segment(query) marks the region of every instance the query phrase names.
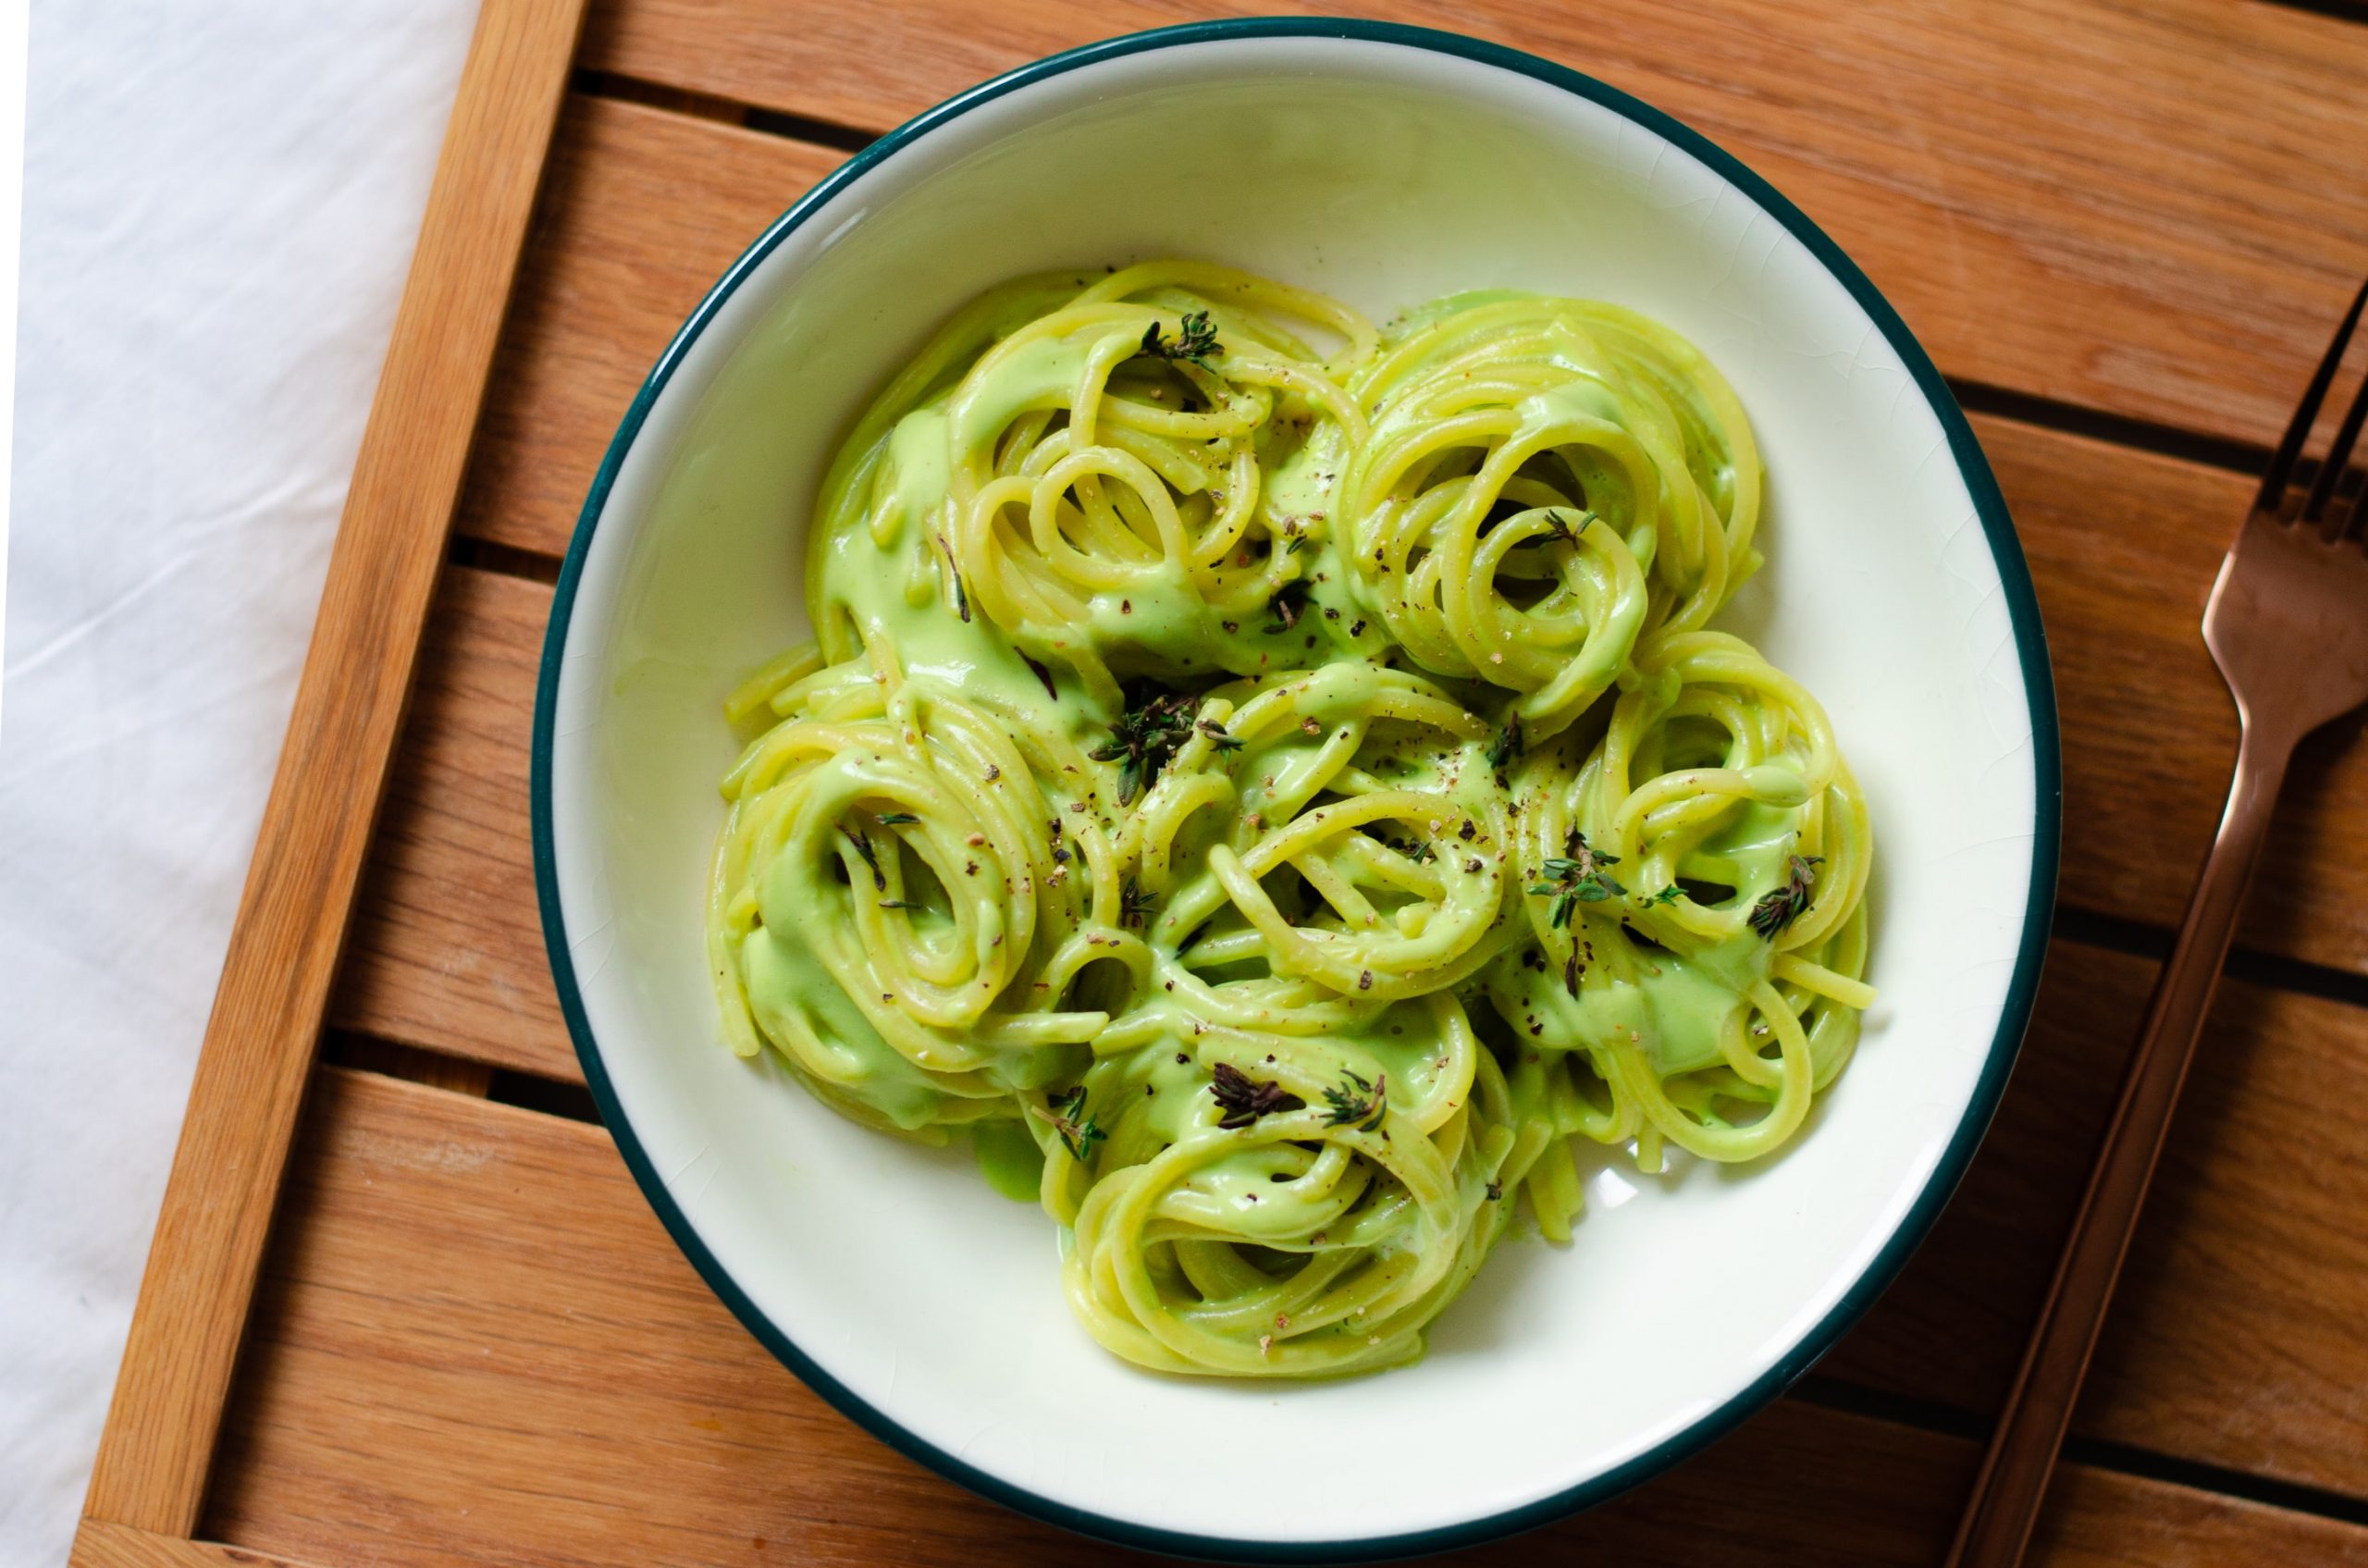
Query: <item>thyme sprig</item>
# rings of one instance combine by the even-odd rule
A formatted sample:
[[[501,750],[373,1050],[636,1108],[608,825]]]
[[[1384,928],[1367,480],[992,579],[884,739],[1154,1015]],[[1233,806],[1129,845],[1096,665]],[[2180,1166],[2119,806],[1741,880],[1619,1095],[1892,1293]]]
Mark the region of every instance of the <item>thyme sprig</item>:
[[[1226,1114],[1217,1124],[1221,1129],[1233,1130],[1250,1126],[1262,1116],[1304,1109],[1305,1102],[1276,1082],[1253,1080],[1230,1064],[1220,1062],[1214,1067],[1212,1094]]]
[[[1220,351],[1210,313],[1206,309],[1183,315],[1178,333],[1173,338],[1164,337],[1157,320],[1148,326],[1140,342],[1140,352],[1174,361],[1186,361],[1213,371],[1208,358]]]
[[[1550,898],[1548,923],[1552,928],[1567,928],[1573,909],[1579,903],[1593,903],[1625,895],[1625,887],[1602,868],[1618,862],[1622,857],[1601,853],[1587,845],[1584,833],[1573,829],[1568,844],[1569,855],[1545,858],[1542,870],[1548,880],[1527,888],[1532,895]]]
[[[1760,897],[1746,918],[1750,929],[1764,939],[1771,939],[1806,911],[1811,901],[1815,873],[1813,869],[1822,863],[1823,857],[1790,856],[1787,882]]]
[[[1086,1111],[1087,1090],[1080,1084],[1058,1095],[1049,1096],[1047,1107],[1030,1106],[1031,1113],[1050,1123],[1071,1157],[1082,1164],[1086,1162],[1095,1145],[1108,1135]]]
[[[1325,1098],[1329,1110],[1327,1123],[1333,1126],[1353,1126],[1360,1131],[1373,1131],[1380,1126],[1387,1113],[1387,1074],[1379,1072],[1371,1082],[1352,1070],[1343,1069],[1341,1084],[1325,1090]]]
[[[1118,802],[1128,805],[1152,784],[1193,730],[1191,714],[1197,700],[1193,696],[1153,691],[1126,711],[1112,727],[1110,740],[1089,754],[1093,760],[1121,762]]]
[[[944,534],[939,533],[936,541],[946,555],[948,569],[959,618],[965,623],[968,623],[972,618],[967,589],[961,575],[958,562]]]

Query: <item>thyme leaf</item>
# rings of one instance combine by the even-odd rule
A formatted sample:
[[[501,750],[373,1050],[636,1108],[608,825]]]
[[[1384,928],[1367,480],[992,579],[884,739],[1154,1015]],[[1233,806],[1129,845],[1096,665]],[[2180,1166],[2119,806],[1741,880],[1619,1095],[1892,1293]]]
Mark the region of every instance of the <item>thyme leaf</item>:
[[[876,892],[886,892],[886,881],[876,854],[866,834],[842,827],[840,831],[848,839],[870,870]]]
[[[1484,755],[1492,768],[1500,773],[1523,752],[1524,745],[1520,721],[1517,714],[1509,716],[1504,725],[1492,738]]]
[[[1120,922],[1122,926],[1137,926],[1144,923],[1154,905],[1154,899],[1149,891],[1140,887],[1135,880],[1129,876],[1122,886],[1120,907]]]
[[[1294,629],[1306,610],[1306,587],[1304,584],[1294,581],[1283,585],[1269,600],[1268,611],[1276,619],[1262,629],[1267,635],[1279,635]]]
[[[1217,750],[1228,752],[1241,749],[1247,744],[1242,739],[1232,735],[1217,722],[1210,720],[1201,720],[1195,726],[1200,733],[1209,737]]]

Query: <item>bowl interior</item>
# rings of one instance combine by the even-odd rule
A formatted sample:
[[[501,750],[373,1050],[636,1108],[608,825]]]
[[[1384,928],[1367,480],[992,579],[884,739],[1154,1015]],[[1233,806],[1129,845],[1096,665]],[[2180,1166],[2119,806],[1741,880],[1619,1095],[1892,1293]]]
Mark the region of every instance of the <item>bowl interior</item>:
[[[1707,162],[1617,108],[1485,59],[1377,39],[1246,35],[1167,43],[1053,71],[954,114],[830,191],[743,264],[631,436],[555,625],[546,770],[556,953],[654,1196],[744,1301],[845,1393],[977,1480],[1041,1510],[1217,1540],[1317,1546],[1455,1529],[1658,1463],[1796,1373],[1870,1271],[1881,1277],[1930,1211],[2018,1033],[2033,869],[2052,883],[2041,808],[2046,673],[2016,562],[2003,572],[1944,426],[1895,343],[1801,236]],[[1686,1161],[1648,1179],[1617,1156],[1590,1161],[1589,1211],[1570,1248],[1511,1238],[1438,1325],[1421,1365],[1343,1382],[1283,1388],[1164,1378],[1125,1366],[1089,1341],[1064,1303],[1051,1223],[988,1190],[963,1147],[933,1153],[857,1129],[722,1044],[702,951],[703,878],[733,745],[719,703],[742,673],[801,636],[806,525],[818,480],[853,414],[941,317],[982,288],[1023,270],[1109,265],[1170,253],[1210,257],[1339,295],[1374,315],[1477,285],[1551,290],[1630,303],[1693,338],[1737,386],[1768,460],[1767,569],[1724,618],[1823,698],[1872,803],[1879,847],[1871,977],[1882,993],[1856,1059],[1788,1153],[1747,1172]]]

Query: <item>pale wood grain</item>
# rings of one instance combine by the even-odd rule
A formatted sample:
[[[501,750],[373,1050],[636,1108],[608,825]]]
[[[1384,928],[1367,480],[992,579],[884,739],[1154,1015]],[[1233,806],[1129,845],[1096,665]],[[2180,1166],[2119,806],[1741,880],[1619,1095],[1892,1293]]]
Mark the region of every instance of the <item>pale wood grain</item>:
[[[222,1544],[165,1536],[110,1523],[84,1520],[77,1531],[68,1560],[73,1568],[310,1568],[295,1560]]]
[[[457,526],[464,533],[553,555],[563,551],[602,454],[635,389],[692,308],[736,255],[779,214],[842,159],[838,152],[628,104],[573,97],[555,140],[536,237],[509,321]]]
[[[2286,1568],[2309,1564],[2337,1568],[2364,1562],[2359,1526],[2288,1512],[2244,1500],[2176,1487],[2128,1481],[2110,1472],[2075,1464],[2062,1467],[2025,1561],[2031,1568],[2128,1568],[2138,1564],[2162,1564],[2165,1568],[2237,1568],[2240,1565]]]
[[[196,1515],[290,1134],[410,683],[413,663],[580,19],[580,0],[488,0],[479,17],[327,574],[327,586],[244,891],[85,1507],[87,1516],[172,1536],[187,1535]]]
[[[2237,747],[2235,708],[2201,640],[2202,607],[2256,482],[2226,471],[1998,420],[1974,421],[2008,500],[2037,586],[2055,673],[2066,768],[2061,895],[2066,904],[2170,928],[2177,924],[2220,812]],[[2368,973],[2368,742],[2357,715],[2305,741],[2290,774],[2238,945]]]
[[[1146,1562],[1015,1517],[906,1462],[837,1416],[780,1367],[731,1319],[673,1249],[598,1130],[376,1077],[325,1070],[274,1256],[206,1523],[208,1533],[276,1552],[332,1553],[367,1520],[376,1561],[422,1564],[507,1561],[963,1564]],[[1973,1458],[1967,1442],[1785,1401],[1727,1441],[1629,1498],[1547,1532],[1453,1560],[1514,1563],[1550,1554],[1646,1564],[1926,1563],[1934,1557]],[[2368,1563],[2368,1531],[2132,1477],[2071,1468],[2035,1562],[2070,1565],[2255,1561]]]
[[[526,814],[529,734],[536,668],[551,592],[536,583],[469,569],[450,570],[426,634],[401,763],[388,791],[331,1018],[339,1026],[487,1064],[580,1080],[541,945]]]
[[[820,0],[602,0],[586,29],[587,64],[877,132],[985,77],[1055,50],[1151,26],[1228,14],[1316,10],[1410,21],[1506,42],[1597,76],[1684,119],[1746,160],[1806,209],[1863,265],[1952,374],[2253,440],[2273,439],[2368,253],[2368,162],[2359,157],[2361,83],[2368,79],[2368,31],[2272,5],[2177,0],[2134,6],[2079,0],[1932,0],[1880,6],[1796,4],[1796,0],[1602,0],[1581,7],[1524,0],[1393,0],[1317,6],[1264,0],[920,0],[875,8]]]

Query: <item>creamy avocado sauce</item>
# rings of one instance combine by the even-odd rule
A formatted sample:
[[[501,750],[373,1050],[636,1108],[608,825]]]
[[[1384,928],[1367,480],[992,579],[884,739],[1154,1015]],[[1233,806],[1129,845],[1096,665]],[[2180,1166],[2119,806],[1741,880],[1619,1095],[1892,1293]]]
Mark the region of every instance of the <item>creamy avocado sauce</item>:
[[[807,586],[820,650],[755,689],[780,721],[733,773],[710,940],[725,1007],[839,1109],[931,1140],[966,1125],[986,1181],[1061,1222],[1071,1303],[1099,1340],[1131,1361],[1170,1371],[1311,1376],[1404,1363],[1525,1196],[1550,1235],[1563,1235],[1578,1197],[1544,1059],[1599,1060],[1591,1136],[1743,1160],[1782,1142],[1805,1112],[1802,1031],[1814,1035],[1820,1087],[1856,1034],[1835,996],[1863,997],[1866,816],[1820,711],[1743,642],[1702,628],[1757,562],[1758,456],[1733,396],[1684,340],[1619,307],[1488,290],[1434,302],[1376,336],[1343,306],[1206,264],[1171,261],[1090,278],[1027,280],[971,306],[863,418],[826,485]]]

